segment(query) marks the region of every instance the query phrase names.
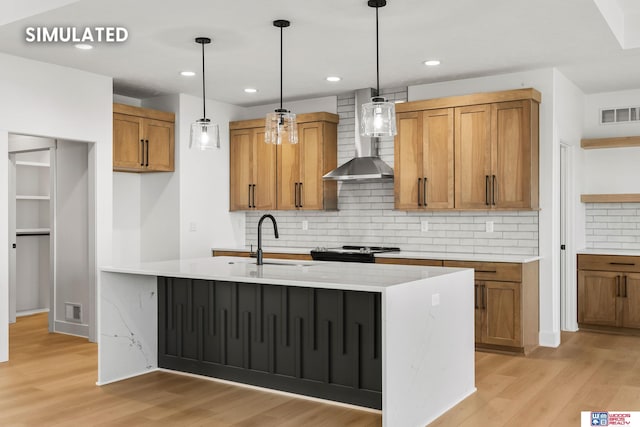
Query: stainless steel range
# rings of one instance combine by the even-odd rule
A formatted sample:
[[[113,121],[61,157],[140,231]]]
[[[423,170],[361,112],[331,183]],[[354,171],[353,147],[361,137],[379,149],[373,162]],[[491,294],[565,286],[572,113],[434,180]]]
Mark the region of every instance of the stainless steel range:
[[[400,248],[394,247],[360,246],[352,246],[346,245],[338,248],[330,248],[318,247],[310,251],[310,253],[313,260],[328,261],[354,262],[369,263],[375,263],[375,254],[390,252],[399,252]]]

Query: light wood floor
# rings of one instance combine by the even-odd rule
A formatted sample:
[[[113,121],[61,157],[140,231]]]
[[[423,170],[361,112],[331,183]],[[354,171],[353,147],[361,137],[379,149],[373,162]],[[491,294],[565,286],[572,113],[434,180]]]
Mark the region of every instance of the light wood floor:
[[[272,426],[381,426],[380,415],[192,378],[160,372],[101,387],[95,386],[97,363],[97,347],[84,339],[46,333],[46,313],[22,318],[10,328],[11,361],[0,365],[0,426],[83,426],[104,425],[131,426],[146,425],[267,427]],[[476,352],[476,385],[479,391],[434,422],[432,426],[579,426],[580,410],[640,410],[640,338],[581,332],[562,334],[563,343],[558,349],[540,348],[527,357]]]

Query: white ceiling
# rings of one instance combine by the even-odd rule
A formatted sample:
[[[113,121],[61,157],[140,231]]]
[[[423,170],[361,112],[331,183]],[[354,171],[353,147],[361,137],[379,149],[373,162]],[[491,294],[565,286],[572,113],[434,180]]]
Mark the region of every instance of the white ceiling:
[[[285,0],[134,0],[55,0],[62,6],[26,18],[23,10],[9,23],[0,26],[0,51],[11,54],[112,76],[116,93],[140,98],[178,92],[201,96],[201,77],[184,78],[178,74],[184,69],[201,70],[200,46],[192,40],[197,36],[208,36],[215,40],[206,47],[207,97],[244,106],[273,102],[279,97],[279,30],[272,26],[273,19],[289,19],[293,24],[284,30],[284,101],[343,93],[367,86],[375,87],[375,13],[365,0],[327,0],[319,1]],[[388,0],[388,5],[380,10],[381,87],[386,88],[555,66],[587,93],[640,88],[640,49],[622,49],[593,0]],[[90,51],[80,51],[69,45],[31,44],[25,42],[25,28],[29,26],[123,26],[129,30],[129,40],[123,44],[102,44]],[[639,1],[635,0],[618,0],[621,10],[637,14]],[[443,64],[434,68],[424,67],[422,60],[438,58]],[[338,75],[344,79],[337,84],[325,81],[327,75]],[[252,96],[243,92],[244,87],[255,87],[260,91]],[[28,0],[42,9],[43,0]],[[23,0],[10,0],[21,5]]]

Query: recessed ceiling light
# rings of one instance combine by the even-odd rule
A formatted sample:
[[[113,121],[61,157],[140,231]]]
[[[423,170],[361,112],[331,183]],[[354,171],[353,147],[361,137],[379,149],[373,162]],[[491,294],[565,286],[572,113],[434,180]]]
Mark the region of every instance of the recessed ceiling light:
[[[93,46],[88,44],[76,44],[74,45],[77,49],[84,50],[89,50],[93,49]]]
[[[330,82],[337,82],[341,80],[341,77],[335,76],[328,76],[330,77],[326,77],[326,80]]]
[[[180,72],[181,75],[186,77],[190,77],[195,76],[196,73],[192,71],[184,71]]]
[[[435,66],[440,65],[441,62],[438,60],[428,60],[424,62],[424,65],[429,66]]]
[[[257,91],[257,89],[253,88],[246,88],[245,87],[244,92],[249,93],[256,93]]]

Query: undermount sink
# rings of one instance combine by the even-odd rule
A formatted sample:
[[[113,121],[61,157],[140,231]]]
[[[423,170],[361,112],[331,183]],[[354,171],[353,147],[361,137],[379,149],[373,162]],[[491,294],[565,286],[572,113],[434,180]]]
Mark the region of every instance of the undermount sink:
[[[301,262],[297,262],[293,260],[289,262],[285,261],[269,260],[264,260],[262,265],[272,265],[285,266],[306,267],[313,266],[316,264]],[[248,260],[236,261],[228,261],[229,264],[241,263],[256,264],[256,261],[253,259],[246,259]]]

